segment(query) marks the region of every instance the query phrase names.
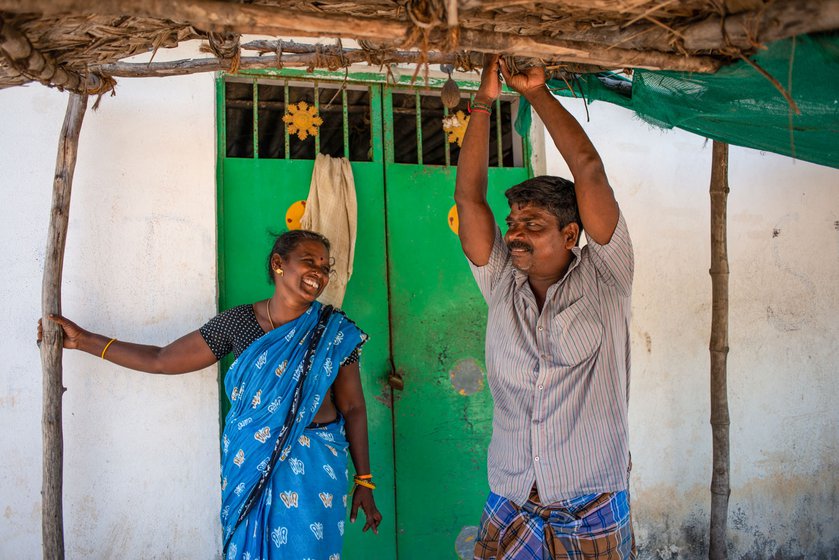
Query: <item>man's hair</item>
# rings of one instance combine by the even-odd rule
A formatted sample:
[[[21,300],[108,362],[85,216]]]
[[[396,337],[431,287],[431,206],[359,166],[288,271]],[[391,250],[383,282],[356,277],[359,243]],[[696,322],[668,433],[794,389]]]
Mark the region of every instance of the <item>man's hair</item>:
[[[549,211],[557,217],[560,229],[571,223],[576,223],[582,233],[582,225],[579,215],[576,196],[573,182],[560,177],[550,176],[538,176],[520,183],[508,189],[505,194],[511,208],[514,204],[539,206]]]
[[[276,237],[275,241],[271,250],[268,255],[267,264],[267,270],[269,282],[274,283],[273,269],[271,261],[274,254],[277,254],[284,259],[287,259],[290,253],[296,249],[299,244],[305,241],[316,241],[322,243],[328,252],[332,248],[328,239],[321,234],[313,231],[305,230],[291,230],[283,233]]]

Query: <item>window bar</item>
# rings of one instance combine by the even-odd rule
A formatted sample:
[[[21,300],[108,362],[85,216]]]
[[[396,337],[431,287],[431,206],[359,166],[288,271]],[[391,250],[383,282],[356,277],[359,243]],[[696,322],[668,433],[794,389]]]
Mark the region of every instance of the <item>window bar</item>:
[[[448,133],[443,128],[442,132],[444,137],[444,140],[445,164],[447,167],[451,165],[450,154],[450,144],[448,138]],[[449,109],[444,104],[443,108],[444,118],[449,117]]]
[[[416,124],[417,146],[417,165],[423,165],[422,131],[421,101],[420,93],[418,89],[415,92],[415,104]]]
[[[289,133],[288,124],[283,121],[284,137],[284,155],[286,160],[290,160],[290,137]],[[289,105],[289,89],[288,80],[284,80],[284,103],[285,113],[289,112],[288,111]]]
[[[258,87],[257,80],[254,78],[252,86],[253,121],[253,157],[257,160],[259,156],[258,147],[259,118],[258,117]]]
[[[500,97],[495,100],[496,124],[496,133],[497,145],[498,161],[497,165],[500,169],[504,167],[503,159],[502,128],[501,101]]]
[[[318,82],[314,81],[313,85],[314,89],[314,106],[317,114],[319,115],[319,91]],[[320,134],[318,133],[315,137],[315,158],[320,152]]]
[[[342,100],[343,122],[343,134],[344,156],[348,161],[350,159],[349,144],[349,135],[348,112],[348,101],[346,88],[342,86]]]

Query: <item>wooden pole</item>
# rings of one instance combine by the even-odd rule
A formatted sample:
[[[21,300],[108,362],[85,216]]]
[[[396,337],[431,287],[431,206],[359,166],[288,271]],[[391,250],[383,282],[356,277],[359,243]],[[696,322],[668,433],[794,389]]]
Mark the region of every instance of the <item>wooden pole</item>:
[[[728,288],[729,270],[727,252],[727,197],[729,192],[728,179],[728,144],[714,141],[713,146],[710,188],[711,210],[711,262],[710,273],[712,281],[712,317],[710,343],[711,380],[711,420],[713,442],[713,470],[711,484],[711,508],[709,560],[727,560],[727,512],[730,493],[729,416],[727,393],[728,318],[729,304]]]
[[[64,560],[64,550],[62,498],[63,473],[62,397],[64,392],[62,376],[62,358],[63,340],[61,328],[46,319],[48,314],[61,314],[61,284],[64,254],[68,223],[71,188],[76,161],[79,134],[87,104],[87,95],[70,94],[64,122],[60,136],[53,189],[53,195],[42,288],[42,308],[43,340],[41,346],[41,356],[43,376],[43,407],[42,420],[43,442],[42,522],[43,556],[44,560]]]

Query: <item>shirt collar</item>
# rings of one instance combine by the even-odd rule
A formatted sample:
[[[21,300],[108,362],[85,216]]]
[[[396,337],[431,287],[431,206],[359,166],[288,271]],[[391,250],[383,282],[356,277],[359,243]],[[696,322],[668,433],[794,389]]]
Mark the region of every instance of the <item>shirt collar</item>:
[[[572,260],[567,268],[565,273],[560,280],[551,286],[551,288],[562,284],[571,272],[574,269],[578,266],[581,258],[581,249],[578,245],[571,249],[572,255]],[[517,290],[521,289],[527,281],[528,275],[513,267],[514,280]]]

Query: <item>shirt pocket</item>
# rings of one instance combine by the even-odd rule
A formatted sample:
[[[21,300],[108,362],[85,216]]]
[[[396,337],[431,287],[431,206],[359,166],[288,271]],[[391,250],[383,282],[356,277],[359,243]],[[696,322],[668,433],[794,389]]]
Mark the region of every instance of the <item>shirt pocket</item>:
[[[552,333],[554,345],[554,359],[562,366],[577,366],[594,355],[601,345],[603,334],[603,329],[599,314],[594,302],[585,297],[581,297],[554,317]]]

